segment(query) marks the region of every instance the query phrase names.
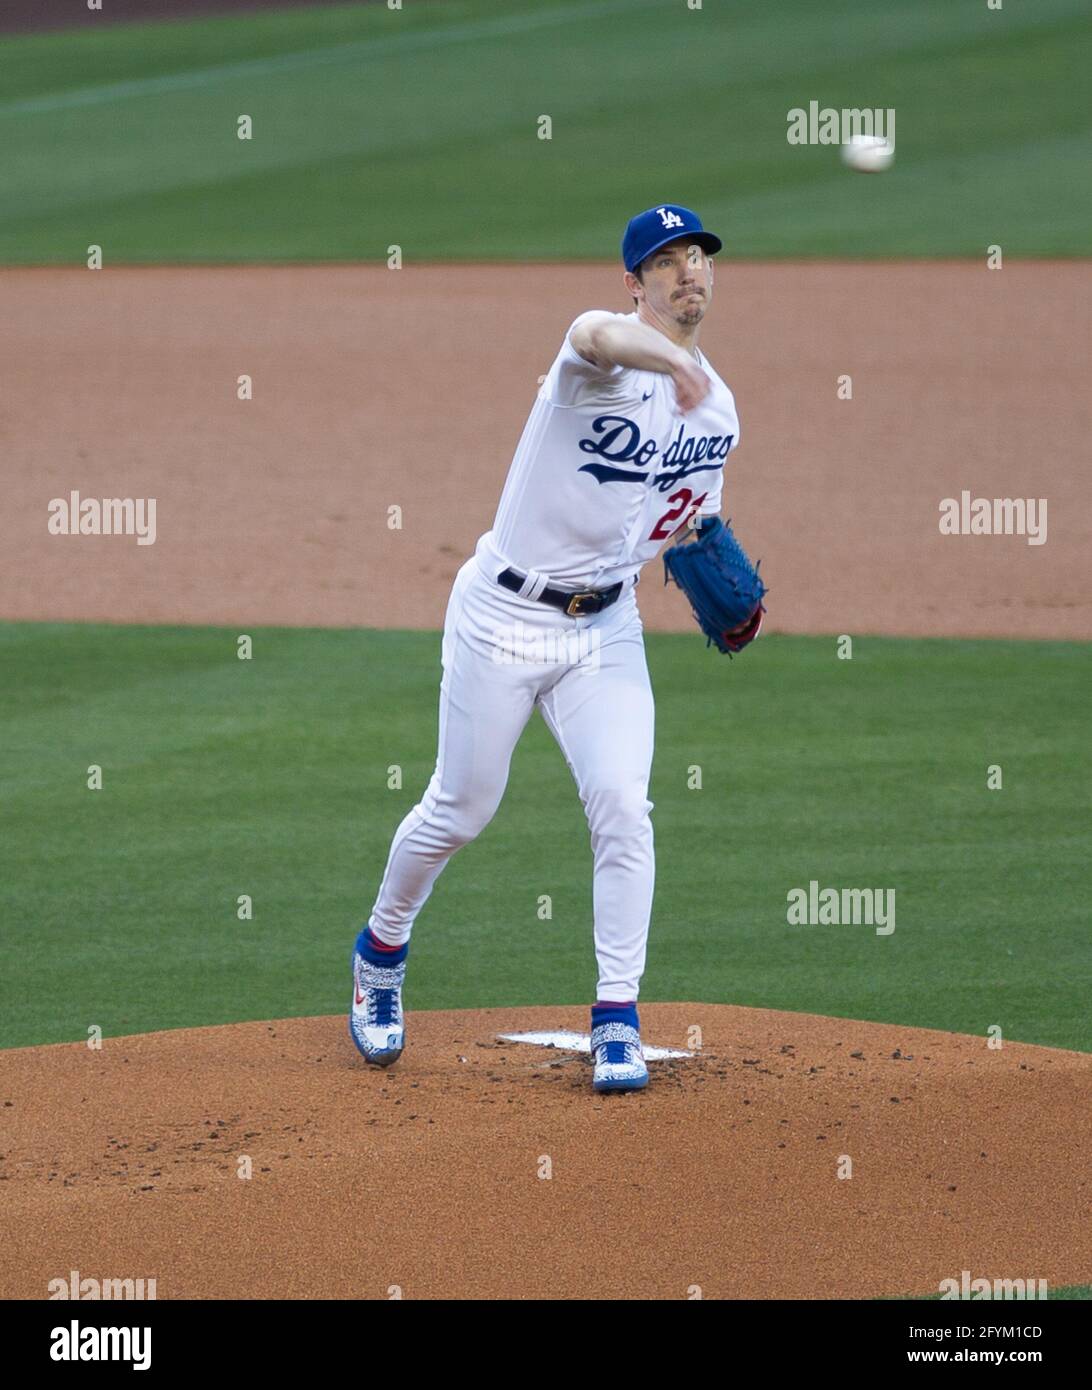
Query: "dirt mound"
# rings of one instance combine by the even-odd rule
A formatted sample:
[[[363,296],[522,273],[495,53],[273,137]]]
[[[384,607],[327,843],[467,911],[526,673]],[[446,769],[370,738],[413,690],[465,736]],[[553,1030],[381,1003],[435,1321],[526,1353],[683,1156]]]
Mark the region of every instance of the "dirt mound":
[[[856,1297],[935,1291],[943,1277],[1045,1278],[1051,1287],[1090,1280],[1092,1255],[1085,1211],[1092,1056],[1007,1042],[994,1052],[978,1037],[708,1004],[643,1006],[645,1041],[685,1049],[701,1029],[700,1054],[653,1064],[647,1093],[599,1098],[591,1089],[588,1057],[497,1040],[500,1031],[586,1027],[586,1010],[570,1007],[410,1014],[409,1049],[392,1071],[369,1069],[352,1049],[343,1016],[184,1030],[105,1040],[99,1052],[79,1043],[0,1053],[0,1297],[43,1299],[53,1278],[156,1278],[158,1298],[285,1297],[407,1298],[650,1297],[806,1297]]]

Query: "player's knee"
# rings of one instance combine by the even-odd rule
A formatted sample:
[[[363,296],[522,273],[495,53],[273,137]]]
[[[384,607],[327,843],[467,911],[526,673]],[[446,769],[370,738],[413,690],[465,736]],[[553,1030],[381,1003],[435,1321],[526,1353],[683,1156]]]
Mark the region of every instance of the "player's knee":
[[[436,808],[435,819],[446,839],[457,848],[474,840],[491,821],[496,812],[500,798],[492,793],[481,792],[456,799],[441,799]]]
[[[461,847],[473,841],[481,832],[489,822],[491,815],[473,814],[469,810],[451,818],[448,828],[450,841],[457,847]]]
[[[585,803],[589,826],[594,836],[604,835],[632,837],[651,834],[650,813],[654,805],[648,798],[646,789],[642,784],[596,790],[588,795]]]

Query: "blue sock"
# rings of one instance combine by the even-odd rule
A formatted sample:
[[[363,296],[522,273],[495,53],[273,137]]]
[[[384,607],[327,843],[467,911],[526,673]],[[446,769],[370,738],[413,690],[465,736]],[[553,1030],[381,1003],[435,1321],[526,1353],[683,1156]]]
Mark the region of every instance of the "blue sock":
[[[405,961],[408,953],[408,941],[398,948],[392,949],[383,946],[374,935],[369,926],[365,926],[358,935],[354,950],[363,958],[373,964],[386,967],[396,966]]]
[[[592,1005],[592,1029],[601,1024],[616,1022],[629,1025],[639,1030],[638,1014],[635,1002],[627,1003],[618,1003],[606,1002]]]

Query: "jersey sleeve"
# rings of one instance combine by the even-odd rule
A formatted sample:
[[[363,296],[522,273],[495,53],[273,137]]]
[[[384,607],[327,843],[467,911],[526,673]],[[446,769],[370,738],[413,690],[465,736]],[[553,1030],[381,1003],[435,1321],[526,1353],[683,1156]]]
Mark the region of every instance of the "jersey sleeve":
[[[611,403],[632,394],[636,371],[616,364],[608,368],[600,368],[580,356],[572,346],[570,333],[591,313],[609,311],[588,311],[580,316],[569,326],[560,350],[543,384],[543,392],[549,403],[565,408],[597,402]],[[624,319],[624,314],[611,316]]]

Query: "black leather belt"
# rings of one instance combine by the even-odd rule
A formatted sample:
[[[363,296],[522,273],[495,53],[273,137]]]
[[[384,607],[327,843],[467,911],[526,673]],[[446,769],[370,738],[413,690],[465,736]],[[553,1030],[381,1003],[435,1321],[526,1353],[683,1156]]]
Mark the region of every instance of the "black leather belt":
[[[618,599],[625,584],[620,581],[606,589],[572,592],[548,586],[538,595],[537,601],[549,604],[560,609],[569,616],[578,617],[598,613],[612,604]],[[509,590],[518,593],[526,581],[526,576],[509,567],[498,575],[497,583]]]

